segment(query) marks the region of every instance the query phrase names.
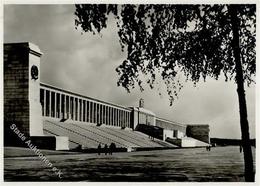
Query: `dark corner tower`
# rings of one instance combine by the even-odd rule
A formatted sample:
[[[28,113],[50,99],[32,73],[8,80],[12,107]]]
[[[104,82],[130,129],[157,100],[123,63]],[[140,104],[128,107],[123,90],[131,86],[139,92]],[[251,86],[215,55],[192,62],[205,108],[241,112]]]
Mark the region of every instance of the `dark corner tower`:
[[[4,145],[24,146],[24,142],[19,137],[10,127],[11,125],[15,124],[18,130],[28,138],[34,140],[34,143],[45,148],[57,149],[56,137],[44,136],[43,129],[42,114],[40,100],[40,58],[42,54],[38,46],[31,43],[26,42],[24,43],[16,43],[4,44]]]

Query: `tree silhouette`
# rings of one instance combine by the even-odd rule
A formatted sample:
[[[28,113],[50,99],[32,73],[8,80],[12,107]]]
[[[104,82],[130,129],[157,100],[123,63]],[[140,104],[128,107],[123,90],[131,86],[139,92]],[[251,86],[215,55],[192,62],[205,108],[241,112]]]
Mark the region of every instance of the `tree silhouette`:
[[[217,79],[223,74],[226,81],[235,81],[237,85],[237,90],[239,101],[240,120],[242,139],[242,145],[244,150],[245,174],[245,181],[254,181],[254,173],[252,153],[251,149],[247,116],[247,111],[244,86],[245,82],[248,86],[254,81],[256,66],[255,48],[256,42],[255,38],[256,22],[256,5],[224,5],[157,5],[153,4],[137,5],[113,5],[95,4],[91,5],[76,5],[75,13],[76,17],[75,22],[76,28],[81,27],[84,32],[100,33],[103,28],[106,28],[108,18],[113,16],[117,23],[119,40],[123,51],[127,51],[127,57],[116,70],[119,75],[118,85],[125,87],[128,92],[137,84],[143,91],[143,81],[140,74],[144,74],[147,78],[146,82],[153,88],[158,75],[163,79],[166,85],[171,105],[182,86],[177,77],[178,74],[182,74],[189,80],[195,84],[201,80],[205,81],[208,76]]]

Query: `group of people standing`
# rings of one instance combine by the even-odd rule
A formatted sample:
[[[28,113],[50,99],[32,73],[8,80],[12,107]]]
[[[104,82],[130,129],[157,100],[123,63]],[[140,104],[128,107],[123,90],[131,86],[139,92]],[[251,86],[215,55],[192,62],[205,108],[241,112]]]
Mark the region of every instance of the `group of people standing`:
[[[206,150],[209,151],[211,150],[211,146],[209,145],[210,146],[206,146]]]
[[[108,146],[106,143],[102,149],[102,147],[100,143],[98,146],[98,155],[99,155],[103,152],[106,154],[104,155],[110,154],[108,155],[112,155],[113,152],[115,152],[116,147],[115,143],[111,143],[109,147]]]

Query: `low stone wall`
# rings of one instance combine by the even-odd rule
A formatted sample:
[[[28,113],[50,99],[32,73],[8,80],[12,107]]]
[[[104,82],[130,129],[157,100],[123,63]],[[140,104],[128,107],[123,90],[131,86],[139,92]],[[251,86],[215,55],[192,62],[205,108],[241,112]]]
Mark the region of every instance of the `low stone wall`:
[[[69,150],[69,145],[68,147],[69,142],[68,141],[68,137],[60,136],[32,136],[30,137],[31,143],[32,144],[38,147],[36,148],[42,149],[59,150]]]
[[[149,125],[142,124],[138,124],[136,128],[136,130],[146,134],[152,137],[163,140],[163,129],[161,128]]]
[[[175,139],[171,138],[167,138],[166,141],[170,143],[179,147],[182,147],[182,139],[176,139],[178,138]]]
[[[187,137],[191,137],[195,139],[199,140],[206,143],[209,143],[209,125],[187,125],[186,132]]]

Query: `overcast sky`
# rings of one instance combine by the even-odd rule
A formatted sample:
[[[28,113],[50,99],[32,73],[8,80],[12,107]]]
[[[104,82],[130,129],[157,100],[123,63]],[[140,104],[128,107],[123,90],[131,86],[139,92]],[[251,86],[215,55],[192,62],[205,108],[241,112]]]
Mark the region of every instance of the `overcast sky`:
[[[102,37],[88,33],[81,34],[80,30],[75,30],[74,19],[74,5],[5,5],[4,10],[4,42],[23,42],[28,41],[38,45],[41,50],[44,54],[41,60],[41,82],[46,83],[92,97],[122,105],[129,106],[137,106],[139,98],[144,98],[145,108],[153,111],[157,116],[181,123],[186,124],[210,124],[210,129],[211,137],[240,138],[239,112],[236,85],[234,82],[225,82],[222,77],[219,81],[208,79],[206,83],[202,82],[195,88],[192,83],[185,83],[183,88],[179,94],[179,99],[174,102],[173,106],[169,106],[169,99],[165,91],[165,86],[160,83],[162,93],[161,97],[156,89],[152,90],[147,87],[144,92],[140,92],[139,89],[132,90],[130,94],[125,91],[122,87],[117,87],[117,82],[118,76],[115,69],[125,59],[125,53],[121,52],[117,34],[113,20],[110,21],[108,28],[102,31]],[[251,84],[251,87],[246,89],[248,115],[251,137],[255,138],[255,86]]]

